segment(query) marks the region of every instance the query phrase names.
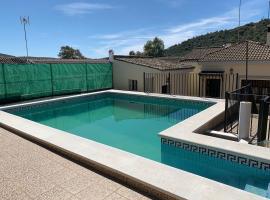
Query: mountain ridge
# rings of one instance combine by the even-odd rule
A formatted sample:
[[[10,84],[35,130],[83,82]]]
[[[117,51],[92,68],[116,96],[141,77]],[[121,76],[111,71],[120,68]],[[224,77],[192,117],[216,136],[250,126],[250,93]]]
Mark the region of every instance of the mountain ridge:
[[[176,44],[166,49],[165,52],[166,56],[182,56],[188,53],[193,49],[196,48],[211,47],[215,47],[222,46],[229,43],[238,43],[238,31],[239,29],[240,42],[246,40],[250,40],[266,44],[267,29],[267,25],[270,25],[270,20],[266,19],[263,19],[257,22],[253,22],[243,25],[239,27],[212,32],[191,38],[178,44]]]

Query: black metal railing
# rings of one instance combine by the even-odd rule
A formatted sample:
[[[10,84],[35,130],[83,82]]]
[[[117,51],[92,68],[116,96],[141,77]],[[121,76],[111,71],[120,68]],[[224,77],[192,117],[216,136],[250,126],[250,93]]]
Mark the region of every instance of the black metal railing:
[[[239,125],[238,122],[239,114],[240,102],[243,101],[248,101],[253,102],[253,95],[251,92],[251,87],[250,85],[246,85],[246,86],[231,92],[226,92],[225,95],[225,108],[224,127],[224,132],[228,132],[238,134]]]
[[[268,96],[264,96],[260,101],[259,107],[258,120],[257,127],[257,131],[255,135],[250,139],[249,143],[252,144],[256,143],[256,144],[260,145],[264,145],[264,142],[269,141],[270,137],[269,131],[270,131],[269,126],[270,128],[269,111],[270,101],[270,97]]]
[[[252,103],[251,116],[250,120],[249,141],[250,144],[259,144],[265,141],[269,141],[269,113],[270,97],[258,91],[268,91],[262,88],[259,90],[255,87],[249,82],[243,82],[247,85],[239,89],[232,92],[226,92],[225,105],[224,131],[224,132],[233,133],[237,135],[239,132],[239,118],[240,102],[244,101]]]

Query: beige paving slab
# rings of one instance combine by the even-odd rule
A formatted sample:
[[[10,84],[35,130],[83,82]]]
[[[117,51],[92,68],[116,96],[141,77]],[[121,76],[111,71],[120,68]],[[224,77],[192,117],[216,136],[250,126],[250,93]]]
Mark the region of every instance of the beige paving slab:
[[[116,191],[116,193],[128,199],[137,200],[148,200],[150,199],[140,194],[135,192],[131,189],[126,187],[122,187]]]
[[[114,192],[124,186],[108,178],[101,175],[50,151],[1,128],[0,129],[0,200],[26,200],[37,199],[56,200],[61,199],[74,200],[89,199],[93,200],[98,199],[127,199]]]
[[[105,198],[105,200],[128,200],[128,199],[116,193],[112,193],[112,194]]]
[[[40,200],[67,200],[71,198],[72,196],[72,194],[68,192],[59,186],[55,186],[55,187],[48,191],[42,194],[35,199]]]

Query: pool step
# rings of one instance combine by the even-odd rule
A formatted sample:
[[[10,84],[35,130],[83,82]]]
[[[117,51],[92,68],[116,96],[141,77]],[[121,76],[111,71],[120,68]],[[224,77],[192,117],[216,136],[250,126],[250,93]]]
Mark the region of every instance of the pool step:
[[[263,189],[259,187],[254,186],[252,183],[247,183],[245,186],[244,190],[248,192],[254,193],[256,194],[260,194],[262,196],[269,198],[269,191],[270,189],[268,184],[268,189],[266,191]]]
[[[207,135],[220,138],[231,140],[236,141],[238,141],[238,139],[237,135],[231,133],[227,133],[219,131],[210,130],[206,132],[206,136]]]

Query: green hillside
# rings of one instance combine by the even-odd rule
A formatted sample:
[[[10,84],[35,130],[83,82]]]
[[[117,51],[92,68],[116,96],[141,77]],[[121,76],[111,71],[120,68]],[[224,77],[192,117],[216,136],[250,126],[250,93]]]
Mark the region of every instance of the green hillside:
[[[199,47],[206,47],[221,46],[227,43],[234,43],[238,41],[238,29],[240,29],[240,39],[241,41],[246,40],[251,40],[256,41],[262,43],[266,43],[267,26],[270,22],[269,20],[265,19],[264,19],[260,21],[255,23],[250,23],[237,28],[227,30],[223,30],[205,34],[205,35],[198,36],[187,40],[179,44],[177,44],[166,49],[166,55],[169,56],[181,56],[189,52],[194,48]]]

